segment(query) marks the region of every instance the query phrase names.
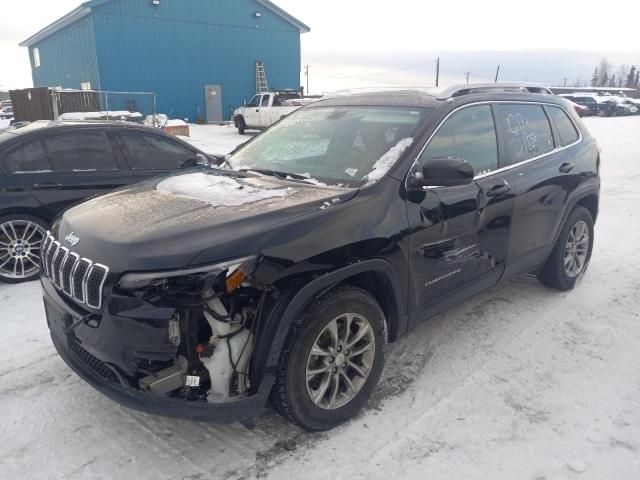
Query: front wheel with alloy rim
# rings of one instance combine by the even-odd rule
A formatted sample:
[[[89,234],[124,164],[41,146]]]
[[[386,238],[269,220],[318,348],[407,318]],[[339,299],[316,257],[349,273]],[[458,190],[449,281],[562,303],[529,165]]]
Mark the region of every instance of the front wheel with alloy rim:
[[[538,278],[543,285],[560,290],[570,290],[580,281],[586,272],[592,253],[594,237],[593,219],[589,211],[583,207],[577,207],[572,212],[562,230],[551,254],[538,276]]]
[[[12,215],[0,218],[0,281],[7,283],[18,283],[37,279],[40,273],[40,260],[42,243],[46,235],[46,227],[43,221],[35,217],[24,215]]]
[[[308,430],[319,431],[330,429],[350,419],[363,408],[377,385],[384,366],[384,350],[386,342],[386,331],[384,314],[374,298],[367,292],[355,287],[346,286],[334,289],[310,306],[293,326],[283,356],[282,366],[272,393],[272,404],[279,413]]]

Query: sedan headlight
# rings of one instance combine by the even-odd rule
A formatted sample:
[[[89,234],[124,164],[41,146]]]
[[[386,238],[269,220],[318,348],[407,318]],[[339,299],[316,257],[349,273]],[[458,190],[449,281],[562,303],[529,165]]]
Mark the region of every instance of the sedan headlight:
[[[225,284],[228,292],[235,290],[255,269],[259,258],[256,254],[215,264],[185,269],[159,272],[151,272],[129,273],[123,275],[118,283],[118,287],[124,290],[139,290],[154,285],[159,285],[173,278],[195,276],[216,276],[226,272]]]

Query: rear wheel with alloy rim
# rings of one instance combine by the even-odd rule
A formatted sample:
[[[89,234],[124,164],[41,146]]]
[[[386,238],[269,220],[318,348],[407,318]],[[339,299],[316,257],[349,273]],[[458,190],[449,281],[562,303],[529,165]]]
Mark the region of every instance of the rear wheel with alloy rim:
[[[358,413],[367,402],[378,382],[383,368],[386,329],[384,314],[374,298],[367,292],[358,288],[346,286],[333,290],[309,307],[295,324],[289,336],[283,358],[283,367],[279,374],[272,395],[272,404],[279,413],[309,430],[317,431],[330,429],[348,420]]]
[[[538,275],[539,281],[545,286],[560,290],[568,290],[573,288],[582,278],[586,272],[592,253],[594,239],[593,220],[590,212],[585,207],[576,207],[570,215],[563,228],[549,258]]]
[[[38,278],[40,271],[41,248],[46,235],[46,227],[43,221],[35,217],[24,215],[13,215],[0,218],[0,281],[7,283],[18,283]]]

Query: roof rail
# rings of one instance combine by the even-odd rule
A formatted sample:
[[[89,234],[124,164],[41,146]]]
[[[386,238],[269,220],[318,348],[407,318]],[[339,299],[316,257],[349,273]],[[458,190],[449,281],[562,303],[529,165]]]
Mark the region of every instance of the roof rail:
[[[443,100],[455,97],[472,94],[481,93],[508,92],[537,93],[554,95],[549,88],[539,84],[523,82],[501,82],[499,83],[483,83],[460,85],[449,87],[440,92],[437,97],[439,100]]]

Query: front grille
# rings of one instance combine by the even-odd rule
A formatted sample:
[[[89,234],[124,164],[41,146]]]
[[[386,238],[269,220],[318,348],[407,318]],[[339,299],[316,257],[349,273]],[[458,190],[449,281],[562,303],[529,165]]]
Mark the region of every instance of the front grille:
[[[117,382],[117,377],[111,368],[110,368],[103,362],[91,354],[82,347],[78,343],[72,336],[69,340],[70,349],[80,361],[94,372],[103,378],[111,382]]]
[[[51,280],[58,290],[80,303],[99,310],[102,305],[102,291],[110,268],[85,258],[63,246],[48,232],[42,248],[43,272]]]

